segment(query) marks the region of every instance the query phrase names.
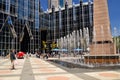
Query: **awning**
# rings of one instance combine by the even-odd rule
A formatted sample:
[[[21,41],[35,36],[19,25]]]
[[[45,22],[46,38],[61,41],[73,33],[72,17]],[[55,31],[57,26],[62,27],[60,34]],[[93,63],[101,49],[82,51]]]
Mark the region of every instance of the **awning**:
[[[77,48],[75,49],[73,50],[75,51],[83,51],[83,49]]]
[[[51,50],[53,51],[60,51],[60,49],[56,48],[54,49]]]

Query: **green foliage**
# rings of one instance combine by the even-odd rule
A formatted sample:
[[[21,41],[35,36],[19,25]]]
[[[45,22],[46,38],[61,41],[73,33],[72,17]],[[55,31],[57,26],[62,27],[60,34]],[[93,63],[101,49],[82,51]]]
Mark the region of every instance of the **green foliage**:
[[[43,46],[43,50],[47,49],[46,48],[46,42],[44,41],[42,41]]]
[[[54,42],[52,42],[52,46],[51,44],[52,49],[56,48],[57,46],[58,45]]]

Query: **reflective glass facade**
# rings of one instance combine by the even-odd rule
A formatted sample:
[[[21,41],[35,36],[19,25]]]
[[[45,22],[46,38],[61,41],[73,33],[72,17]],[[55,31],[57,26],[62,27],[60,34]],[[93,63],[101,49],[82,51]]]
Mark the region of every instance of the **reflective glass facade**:
[[[52,17],[50,18],[51,24],[51,33],[52,31],[51,35],[56,37],[51,37],[57,39],[60,37],[58,35],[62,36],[62,37],[67,35],[73,31],[76,30],[81,30],[79,29],[83,30],[83,29],[88,27],[89,31],[91,40],[92,40],[92,36],[93,24],[93,3],[89,2],[91,3],[88,2],[86,3],[84,3],[80,4],[82,3],[75,5],[74,5],[71,7],[66,6],[65,8],[61,8],[61,10],[59,9],[55,11],[56,10],[51,10],[53,11],[49,12],[49,15]],[[55,32],[54,30],[55,28]],[[82,5],[84,6],[81,6]],[[54,35],[55,34],[57,35]]]
[[[39,8],[40,4],[39,0],[0,0],[0,52],[4,52],[3,51],[7,54],[12,48],[16,49],[16,51],[21,51],[19,50],[26,52],[30,51],[34,52],[37,49],[39,49],[40,38],[39,27],[39,10],[40,10]],[[15,38],[13,37],[15,33],[18,36]],[[11,21],[8,21],[8,15],[11,19]],[[15,32],[14,34],[14,30]]]
[[[52,48],[50,46],[53,42],[56,42],[56,44],[58,39],[60,39],[60,38],[66,38],[68,35],[73,35],[73,32],[77,32],[75,34],[81,35],[79,37],[82,37],[82,39],[86,39],[86,41],[87,42],[86,45],[84,45],[83,47],[86,47],[88,43],[91,43],[92,42],[92,38],[93,38],[93,2],[86,2],[85,3],[80,1],[80,3],[79,4],[76,4],[71,6],[72,7],[68,6],[67,2],[66,5],[64,5],[66,7],[55,9],[55,7],[52,7],[52,10],[49,10],[47,13],[43,13],[42,16],[44,16],[43,19],[41,21],[43,27],[48,26],[48,28],[46,29],[47,35],[46,35],[46,39],[43,40],[46,40],[46,41],[48,45],[47,46],[49,46],[49,48]],[[81,39],[81,38],[75,38],[76,39],[76,41],[74,45],[77,47],[79,45],[79,47],[82,47],[82,45],[80,43],[79,40],[77,41],[77,39]],[[86,39],[85,35],[86,36],[85,34],[87,33],[87,39]],[[64,43],[60,45],[64,45],[68,43]],[[67,48],[68,45],[65,47],[64,48]],[[88,39],[88,37],[90,38]],[[70,41],[70,39],[68,41]],[[47,47],[46,49],[48,49]],[[48,24],[45,24],[48,23]],[[87,32],[85,33],[85,32]],[[87,40],[88,39],[88,41]],[[71,43],[73,45],[73,44]],[[76,36],[77,37],[77,36]],[[73,38],[72,38],[73,39]],[[59,48],[60,48],[60,47]]]
[[[72,6],[72,0],[48,0],[48,9],[52,9],[52,5],[53,6],[57,9],[59,7],[65,7],[65,3],[67,2],[68,6]]]

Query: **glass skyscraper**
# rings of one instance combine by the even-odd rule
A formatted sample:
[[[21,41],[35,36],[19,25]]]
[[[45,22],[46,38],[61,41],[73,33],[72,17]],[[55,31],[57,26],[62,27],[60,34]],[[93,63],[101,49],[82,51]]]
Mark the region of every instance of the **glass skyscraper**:
[[[39,47],[40,41],[40,35],[39,26],[40,28],[39,23],[39,15],[40,1],[38,0],[0,0],[0,52],[3,52],[8,53],[10,49],[16,49],[16,51],[22,51],[26,52],[31,51],[36,51],[34,50],[41,48]]]
[[[49,45],[55,42],[55,43],[58,43],[58,40],[60,40],[59,43],[61,40],[60,39],[62,38],[62,39],[64,39],[64,42],[66,39],[69,39],[69,41],[68,42],[70,42],[70,36],[73,36],[72,38],[72,40],[74,37],[76,37],[75,39],[76,39],[76,42],[74,42],[74,44],[72,44],[73,42],[70,44],[67,43],[67,41],[65,43],[62,43],[60,45],[63,45],[64,46],[65,44],[68,44],[68,45],[66,45],[66,47],[63,47],[63,48],[67,48],[68,47],[68,45],[72,45],[73,46],[74,45],[74,48],[78,47],[79,46],[79,48],[82,48],[82,47],[87,48],[88,46],[86,46],[92,42],[92,38],[93,38],[93,2],[82,2],[81,0],[79,4],[75,4],[71,6],[68,6],[68,3],[67,3],[64,5],[66,7],[58,8],[58,9],[55,9],[55,7],[52,7],[52,10],[49,10],[49,11],[41,16],[47,16],[47,17],[44,17],[47,20],[49,21],[47,23],[50,23],[48,24],[48,28],[46,29],[46,31],[48,35],[46,35],[46,39],[45,39],[48,44],[48,47]],[[84,43],[85,43],[85,45],[83,44],[82,40],[80,40],[80,39],[84,39]],[[43,23],[43,25],[47,25],[46,23]],[[75,36],[72,35],[75,34]],[[80,38],[81,36],[82,38]],[[79,39],[78,41],[77,39]],[[60,46],[58,46],[60,48]],[[44,22],[44,19],[43,22]],[[79,37],[79,38],[76,38]],[[80,42],[81,42],[81,45]],[[88,34],[86,35],[86,34]],[[88,39],[88,38],[90,38]],[[62,1],[62,0],[61,0]],[[69,37],[68,37],[69,36]],[[86,41],[85,41],[86,40]]]

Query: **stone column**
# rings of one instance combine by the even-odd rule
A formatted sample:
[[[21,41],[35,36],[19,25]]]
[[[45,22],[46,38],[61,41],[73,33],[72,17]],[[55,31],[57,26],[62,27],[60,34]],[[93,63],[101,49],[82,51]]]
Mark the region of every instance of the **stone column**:
[[[90,53],[89,57],[87,54],[85,57],[85,62],[88,63],[93,63],[91,64],[98,63],[96,64],[101,63],[99,64],[103,63],[101,64],[105,63],[103,64],[108,63],[106,64],[116,63],[120,62],[119,57],[119,55],[116,55],[116,49],[112,39],[112,37],[110,29],[110,24],[108,10],[107,0],[94,0],[94,16],[93,14],[94,20],[94,28],[93,26],[94,31],[92,44],[90,46]]]
[[[96,40],[97,41],[111,41],[112,43],[112,38],[110,32],[110,24],[108,10],[107,0],[94,0],[94,14],[93,12],[94,16],[94,25],[96,36],[94,36],[94,40],[92,41]],[[101,28],[102,26],[103,28],[104,29]],[[103,31],[103,35],[102,33]],[[104,38],[103,36],[104,34]]]

